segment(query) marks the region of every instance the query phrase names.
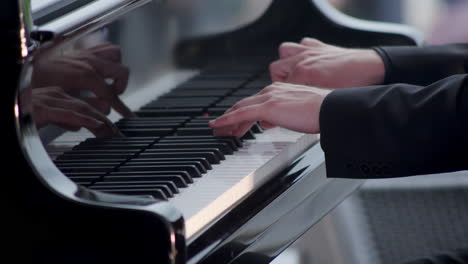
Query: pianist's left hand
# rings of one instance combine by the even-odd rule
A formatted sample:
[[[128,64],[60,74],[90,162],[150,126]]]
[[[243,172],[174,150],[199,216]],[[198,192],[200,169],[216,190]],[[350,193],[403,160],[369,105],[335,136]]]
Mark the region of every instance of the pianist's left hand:
[[[124,117],[130,117],[134,115],[120,99],[118,95],[123,93],[127,85],[129,75],[129,71],[127,67],[121,64],[121,55],[120,50],[117,46],[109,44],[103,44],[94,47],[72,51],[62,56],[40,56],[34,64],[34,70],[32,83],[33,87],[60,86],[69,94],[79,98],[83,91],[91,91],[97,98],[101,99],[102,106],[98,109],[103,109],[103,114],[107,114],[111,106]]]
[[[96,137],[103,137],[120,136],[121,134],[111,121],[104,115],[94,107],[100,103],[91,98],[85,101],[69,95],[59,87],[45,87],[32,89],[32,104],[33,108],[32,115],[37,127],[40,128],[50,123],[71,131],[76,131],[83,127],[89,129]]]
[[[325,88],[337,88],[356,87],[373,85],[383,83],[385,72],[384,64],[381,58],[374,50],[368,49],[357,49],[343,48],[326,44],[315,39],[305,38],[299,43],[285,42],[279,48],[279,59],[270,65],[270,73],[273,81],[285,82]]]
[[[218,136],[233,136],[240,137],[245,134],[255,121],[260,121],[263,128],[270,128],[275,126],[279,126],[300,132],[307,133],[320,133],[319,120],[319,114],[321,105],[325,97],[331,90],[312,87],[307,86],[276,82],[262,90],[262,91],[255,95],[244,99],[235,104],[231,109],[227,110],[225,114],[209,123],[214,130],[214,134]]]

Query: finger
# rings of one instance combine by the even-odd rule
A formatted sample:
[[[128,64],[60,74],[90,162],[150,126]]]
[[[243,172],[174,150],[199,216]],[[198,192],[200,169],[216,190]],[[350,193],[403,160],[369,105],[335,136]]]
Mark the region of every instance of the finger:
[[[259,121],[260,126],[264,129],[271,129],[276,127],[276,126],[269,122],[261,120],[262,121]]]
[[[303,52],[293,56],[273,62],[270,66],[270,72],[271,78],[273,82],[285,82],[290,74],[298,63],[306,58],[307,58],[307,53]]]
[[[234,136],[238,138],[242,137],[253,125],[256,122],[242,122],[242,124],[241,122],[235,131],[234,129],[232,136]]]
[[[83,115],[70,109],[66,109],[58,107],[52,107],[48,106],[46,110],[47,114],[47,122],[64,128],[65,129],[69,129],[75,131],[82,127],[86,128],[92,132],[97,129],[106,125],[104,123],[94,118],[87,115]]]
[[[266,101],[270,98],[270,96],[266,94],[257,94],[243,99],[234,104],[231,108],[226,111],[225,114],[250,105],[253,105],[262,103]]]
[[[286,42],[286,43],[281,44],[279,50],[279,54],[281,59],[284,59],[298,54],[301,53],[309,48],[309,47],[299,44],[290,42]]]
[[[301,40],[300,44],[309,47],[315,47],[325,45],[324,43],[316,39],[312,38],[310,38],[306,37]]]
[[[209,125],[213,128],[217,128],[221,127],[232,126],[245,122],[253,122],[262,119],[262,113],[267,110],[264,110],[265,104],[257,104],[255,105],[250,105],[223,115],[214,120],[210,120]]]
[[[235,130],[237,130],[237,125],[233,125],[235,126],[231,126],[221,127],[213,129],[213,135],[216,136],[232,136]]]
[[[109,103],[99,98],[91,97],[87,97],[85,98],[81,98],[81,99],[95,108],[100,112],[105,115],[107,115],[110,113],[111,109],[111,107]]]

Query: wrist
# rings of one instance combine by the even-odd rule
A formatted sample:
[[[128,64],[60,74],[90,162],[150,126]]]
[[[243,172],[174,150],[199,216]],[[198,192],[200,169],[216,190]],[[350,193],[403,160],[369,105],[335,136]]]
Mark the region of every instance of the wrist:
[[[362,56],[364,61],[365,69],[364,69],[367,74],[368,82],[371,85],[375,85],[384,83],[385,77],[385,65],[383,60],[379,54],[374,50],[372,49],[368,49],[370,50],[363,50]]]

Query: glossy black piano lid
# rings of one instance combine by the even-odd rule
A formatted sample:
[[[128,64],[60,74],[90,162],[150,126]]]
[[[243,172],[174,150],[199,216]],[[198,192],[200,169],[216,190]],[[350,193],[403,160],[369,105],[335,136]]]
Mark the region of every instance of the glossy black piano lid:
[[[208,135],[207,120],[222,113],[239,99],[257,92],[269,83],[268,64],[277,57],[276,47],[281,41],[297,40],[305,35],[348,46],[367,46],[375,44],[415,44],[414,40],[401,32],[363,31],[331,22],[322,14],[317,0],[275,0],[265,14],[247,26],[239,26],[236,30],[209,36],[196,36],[178,35],[177,23],[170,19],[173,11],[166,1],[159,1],[121,17],[115,22],[83,38],[66,40],[79,45],[67,45],[84,48],[91,43],[109,42],[121,49],[124,65],[130,68],[129,92],[152,84],[155,89],[172,88],[136,112],[141,118],[116,121],[126,138],[91,139],[81,142],[72,150],[56,158],[56,167],[40,148],[30,147],[39,142],[29,120],[23,120],[21,133],[17,134],[13,99],[4,104],[8,128],[12,170],[17,170],[16,177],[8,178],[11,205],[24,209],[24,216],[15,218],[24,228],[20,237],[29,243],[30,257],[39,258],[50,263],[64,263],[70,255],[78,255],[77,260],[86,259],[86,263],[118,262],[135,263],[185,263],[185,251],[189,250],[189,262],[203,259],[210,263],[228,263],[245,254],[248,250],[264,244],[236,244],[236,239],[248,226],[248,221],[265,217],[264,206],[271,202],[278,202],[279,197],[300,180],[309,181],[312,173],[300,169],[291,173],[284,171],[273,177],[270,183],[260,187],[261,191],[252,195],[190,244],[185,243],[183,222],[179,213],[164,202],[159,202],[153,198],[165,199],[190,186],[194,180],[228,155],[233,155],[243,143],[229,139],[219,139]],[[17,87],[24,76],[19,73],[31,65],[21,58],[18,39],[10,38],[16,49],[15,58],[6,62],[12,73],[6,80],[9,87]],[[182,71],[187,69],[200,71],[200,75],[179,79],[168,87],[158,82],[151,84],[152,77],[163,76],[168,68]],[[266,258],[270,259],[276,255],[303,231],[294,230],[286,242]],[[36,17],[37,21],[56,18],[58,13],[52,11],[48,15]],[[92,2],[91,1],[65,1],[71,6]],[[248,136],[254,137],[262,131],[257,127]],[[8,98],[15,98],[14,89],[10,89]],[[107,196],[106,192],[131,195]],[[23,142],[27,143],[26,154],[21,151]],[[270,235],[269,223],[262,235]],[[298,197],[308,197],[308,192],[300,192]],[[35,139],[21,138],[26,135]],[[17,22],[12,28],[19,28]]]

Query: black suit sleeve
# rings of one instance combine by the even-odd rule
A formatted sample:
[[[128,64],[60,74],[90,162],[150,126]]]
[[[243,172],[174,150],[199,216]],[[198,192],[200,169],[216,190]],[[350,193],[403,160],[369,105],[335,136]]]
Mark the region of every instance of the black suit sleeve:
[[[454,75],[426,87],[403,84],[397,84],[335,90],[326,97],[322,105],[320,114],[321,144],[326,156],[327,177],[369,178],[394,177],[445,172],[468,169],[468,75]]]
[[[378,47],[374,48],[384,61],[386,73],[384,84],[399,83],[406,83],[418,85],[427,85],[447,77],[457,74],[468,73],[468,44],[451,44],[447,45],[443,45],[420,47],[405,46],[395,47]]]

